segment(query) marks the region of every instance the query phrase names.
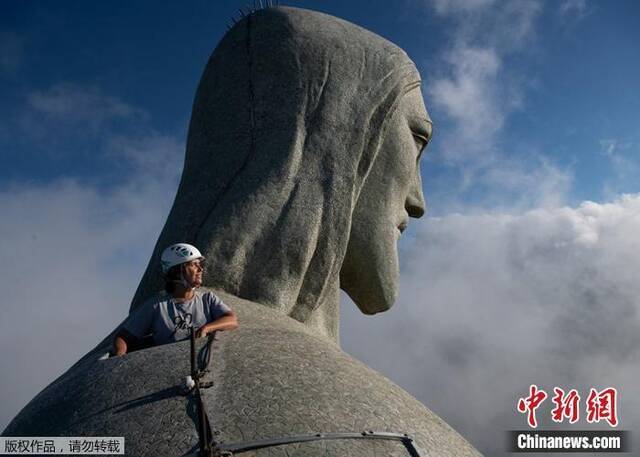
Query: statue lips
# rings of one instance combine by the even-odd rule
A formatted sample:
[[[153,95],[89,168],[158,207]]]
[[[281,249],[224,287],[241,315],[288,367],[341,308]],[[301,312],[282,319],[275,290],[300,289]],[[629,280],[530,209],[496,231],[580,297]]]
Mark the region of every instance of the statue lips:
[[[401,235],[404,231],[405,231],[408,225],[408,216],[405,216],[405,217],[402,221],[397,227]]]

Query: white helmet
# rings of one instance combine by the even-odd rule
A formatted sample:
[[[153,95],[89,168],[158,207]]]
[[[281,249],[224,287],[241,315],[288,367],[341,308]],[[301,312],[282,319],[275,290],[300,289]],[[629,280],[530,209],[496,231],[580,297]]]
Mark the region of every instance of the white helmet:
[[[198,249],[192,245],[185,243],[178,243],[171,245],[164,250],[161,256],[161,262],[162,272],[166,274],[172,267],[178,265],[189,262],[193,260],[202,259],[204,258]]]

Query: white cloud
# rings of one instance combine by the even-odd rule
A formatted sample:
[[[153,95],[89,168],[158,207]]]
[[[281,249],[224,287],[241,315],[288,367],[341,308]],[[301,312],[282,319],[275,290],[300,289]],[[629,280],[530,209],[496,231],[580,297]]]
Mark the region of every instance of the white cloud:
[[[556,12],[560,24],[565,30],[570,32],[587,17],[596,11],[596,7],[592,4],[590,4],[585,0],[565,0],[559,3],[559,7],[556,3],[554,6],[558,6]]]
[[[495,134],[502,126],[504,119],[504,114],[497,99],[495,79],[501,64],[495,50],[465,47],[453,50],[446,59],[452,69],[451,77],[435,80],[429,87],[430,100],[453,120],[456,125],[456,146],[450,145],[450,157],[456,157],[460,155],[467,157],[474,152],[491,147]]]
[[[624,177],[626,174],[634,172],[637,167],[629,153],[635,143],[628,141],[621,141],[617,139],[602,139],[600,142],[601,151],[609,160],[619,178]]]
[[[522,0],[517,2],[505,2],[495,14],[495,18],[490,30],[487,40],[495,47],[499,49],[504,53],[510,53],[518,51],[527,50],[535,46],[536,34],[536,21],[540,16],[542,9],[542,4],[536,0]],[[478,27],[485,27],[481,23]]]
[[[604,182],[604,195],[616,195],[622,192],[637,188],[637,177],[640,170],[640,164],[637,153],[640,148],[637,142],[627,140],[613,139],[601,139],[600,144],[601,152],[608,160],[612,173],[610,177]]]
[[[34,91],[28,95],[27,100],[32,115],[38,115],[40,120],[48,121],[53,125],[62,125],[66,128],[75,125],[82,125],[85,129],[89,128],[93,131],[97,131],[113,120],[122,119],[132,119],[136,121],[146,120],[146,113],[128,104],[116,97],[105,94],[98,87],[82,85],[68,82],[64,82],[53,85],[45,91]]]
[[[448,145],[445,158],[454,162],[474,160],[479,152],[494,149],[505,120],[512,111],[521,106],[523,88],[510,68],[504,65],[504,59],[511,53],[533,40],[535,19],[539,16],[540,7],[537,2],[530,1],[495,5],[470,15],[455,9],[449,13],[455,22],[453,38],[448,50],[444,51],[441,61],[436,64],[444,69],[428,86],[428,98],[437,113],[446,115],[452,126],[441,141]]]
[[[119,128],[114,121],[145,115],[142,111],[116,98],[80,85],[63,84],[55,86],[48,92],[31,94],[27,116],[42,114],[52,121],[42,125],[37,138],[61,138],[59,147],[50,148],[57,158],[68,145],[65,140],[75,135],[85,137],[88,129],[95,129],[90,152],[112,158],[118,171],[122,171],[118,184],[103,185],[81,182],[81,178],[59,178],[40,185],[17,183],[0,189],[0,237],[0,256],[4,263],[0,286],[6,296],[1,307],[0,339],[5,355],[0,361],[0,430],[26,402],[102,339],[127,315],[130,302],[153,248],[176,191],[183,163],[184,145],[179,139],[161,134],[144,124]],[[74,149],[65,153],[73,155],[86,154],[84,150]],[[68,170],[73,177],[76,170]]]
[[[170,177],[172,181],[176,181],[181,175],[184,156],[184,144],[175,137],[161,134],[153,130],[145,131],[145,136],[135,137],[120,135],[108,139],[107,150],[108,155],[117,159],[124,160],[138,169],[154,175],[160,175]]]
[[[535,22],[543,8],[539,0],[523,0],[516,2],[510,2],[502,0],[479,0],[475,1],[453,0],[437,0],[430,4],[436,13],[450,19],[455,27],[452,32],[453,42],[457,44],[474,45],[481,47],[489,46],[498,49],[501,53],[514,51],[530,45],[535,36]]]
[[[54,84],[44,91],[32,91],[24,97],[24,104],[15,110],[16,114],[7,118],[4,123],[0,123],[0,138],[9,152],[14,153],[14,148],[27,155],[32,162],[51,163],[50,178],[78,176],[78,169],[91,170],[90,177],[99,179],[100,173],[111,176],[116,175],[122,178],[132,171],[136,172],[141,170],[148,174],[180,177],[184,152],[183,140],[174,136],[161,133],[153,127],[147,112],[115,96],[105,93],[100,87],[68,82]],[[58,164],[64,163],[72,165],[63,167]],[[16,132],[20,134],[15,142]]]
[[[4,263],[0,286],[5,293],[0,324],[0,343],[5,354],[0,361],[0,393],[1,397],[0,426],[1,430],[27,401],[103,338],[126,316],[131,299],[167,213],[177,185],[176,179],[139,174],[121,187],[106,192],[71,181],[60,181],[44,186],[27,186],[13,187],[0,193],[0,209],[3,215],[0,225],[0,255]]]
[[[566,15],[581,16],[585,14],[587,9],[587,4],[586,0],[565,0],[560,4],[559,11],[561,15]]]
[[[561,169],[541,155],[533,155],[531,160],[525,163],[507,158],[501,158],[478,172],[476,180],[486,191],[482,203],[482,207],[495,209],[502,208],[520,209],[553,207],[563,204],[573,183],[573,177],[570,171]]]
[[[519,2],[483,2],[475,4],[472,11],[454,3],[433,3],[436,13],[447,16],[453,23],[451,41],[438,60],[431,62],[430,68],[435,68],[426,90],[428,105],[436,124],[433,159],[456,171],[450,175],[446,188],[458,188],[457,199],[463,192],[486,195],[484,207],[516,207],[557,204],[563,202],[572,181],[570,169],[559,169],[543,152],[522,143],[507,145],[503,133],[511,115],[525,106],[525,93],[531,77],[519,74],[510,60],[516,52],[520,56],[535,46],[535,25],[542,9],[539,2],[531,0]],[[458,183],[452,186],[451,175],[458,177]],[[443,200],[434,199],[441,207]],[[534,179],[544,184],[540,186]]]
[[[469,12],[484,8],[494,3],[494,0],[433,0],[433,7],[438,14],[446,15],[454,13]]]
[[[343,347],[400,383],[480,448],[488,456],[508,455],[502,447],[505,430],[525,427],[524,417],[515,411],[516,400],[534,382],[551,392],[553,387],[575,388],[586,395],[592,386],[600,389],[611,385],[620,389],[620,430],[637,430],[640,425],[640,391],[636,381],[640,373],[640,280],[640,236],[640,195],[627,195],[607,204],[585,202],[577,208],[564,207],[544,208],[518,213],[454,214],[421,222],[415,238],[403,244],[401,297],[395,307],[386,314],[372,318],[358,315],[350,303],[345,304],[343,327],[351,330],[342,336]],[[550,401],[540,411],[542,421],[549,423]],[[585,426],[583,404],[581,428]]]

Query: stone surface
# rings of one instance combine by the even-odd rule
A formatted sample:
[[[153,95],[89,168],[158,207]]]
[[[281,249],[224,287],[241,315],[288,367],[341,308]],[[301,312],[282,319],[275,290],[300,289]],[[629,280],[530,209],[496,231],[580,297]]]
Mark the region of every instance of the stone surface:
[[[382,376],[346,354],[328,339],[318,336],[304,325],[259,305],[217,291],[237,312],[242,326],[237,331],[220,334],[214,344],[207,379],[213,381],[213,387],[202,391],[207,412],[216,441],[227,443],[311,433],[378,431],[408,433],[427,456],[479,456],[477,452],[443,421],[403,390]],[[100,345],[36,397],[6,429],[3,435],[125,436],[127,455],[149,455],[178,456],[198,449],[194,399],[179,395],[179,387],[189,370],[189,343],[181,342],[140,351],[118,358],[97,360],[107,346]],[[339,440],[274,447],[238,455],[355,456],[407,456],[406,450],[398,443]]]

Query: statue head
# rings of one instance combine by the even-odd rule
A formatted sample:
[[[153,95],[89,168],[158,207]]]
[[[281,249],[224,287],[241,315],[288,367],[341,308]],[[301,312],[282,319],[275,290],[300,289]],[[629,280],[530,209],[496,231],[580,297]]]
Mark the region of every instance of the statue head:
[[[320,13],[295,8],[275,7],[251,13],[229,30],[211,56],[198,87],[190,125],[184,169],[175,201],[134,301],[133,306],[161,287],[162,279],[157,272],[161,248],[180,240],[198,245],[206,259],[205,285],[272,307],[331,336],[337,335],[339,286],[345,290],[363,312],[370,314],[389,309],[395,298],[398,279],[397,240],[409,217],[420,217],[425,211],[418,160],[431,134],[431,124],[420,94],[420,76],[405,52],[392,43],[351,23]]]
[[[352,215],[350,236],[340,275],[342,287],[365,314],[372,314],[389,309],[396,299],[399,276],[399,267],[397,245],[398,239],[407,226],[410,217],[419,218],[425,213],[426,205],[423,197],[419,160],[432,134],[432,125],[425,108],[421,93],[417,87],[406,93],[388,120],[389,124],[379,150],[362,188]]]

